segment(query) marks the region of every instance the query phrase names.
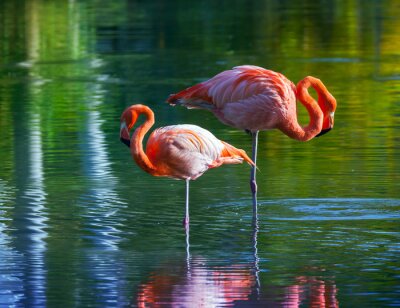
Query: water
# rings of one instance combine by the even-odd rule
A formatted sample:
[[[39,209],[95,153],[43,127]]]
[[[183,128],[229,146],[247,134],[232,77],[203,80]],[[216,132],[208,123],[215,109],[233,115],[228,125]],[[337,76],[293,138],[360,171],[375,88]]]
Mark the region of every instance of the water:
[[[58,2],[36,0],[16,1],[7,0],[0,3],[0,274],[0,307],[158,307],[163,306],[202,307],[387,307],[400,306],[399,222],[400,218],[400,129],[399,6],[396,1],[228,1],[217,2],[207,1],[130,1],[110,3],[95,0]],[[226,166],[211,170],[190,185],[190,234],[183,230],[185,182],[151,177],[134,164],[126,147],[119,142],[119,116],[126,106],[139,102],[150,106],[156,114],[156,126],[184,123],[197,124],[210,130],[218,137],[250,152],[251,140],[248,135],[220,123],[210,113],[169,106],[163,103],[170,94],[239,64],[253,64],[279,71],[295,82],[309,74],[321,78],[338,102],[334,129],[328,134],[306,143],[291,140],[277,131],[260,132],[258,185],[259,189],[259,209],[257,225],[253,227],[248,165]],[[306,111],[300,110],[301,122],[307,123]]]

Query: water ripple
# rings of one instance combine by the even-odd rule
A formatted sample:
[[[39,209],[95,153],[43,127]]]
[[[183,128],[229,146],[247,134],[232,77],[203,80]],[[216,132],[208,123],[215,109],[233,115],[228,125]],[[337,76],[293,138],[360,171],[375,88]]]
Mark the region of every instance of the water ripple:
[[[400,200],[396,199],[380,199],[336,198],[328,199],[286,199],[260,202],[260,208],[266,207],[273,215],[269,215],[269,219],[276,220],[366,220],[389,219],[400,219]],[[287,216],[273,216],[274,211],[277,207],[284,208],[289,212]]]

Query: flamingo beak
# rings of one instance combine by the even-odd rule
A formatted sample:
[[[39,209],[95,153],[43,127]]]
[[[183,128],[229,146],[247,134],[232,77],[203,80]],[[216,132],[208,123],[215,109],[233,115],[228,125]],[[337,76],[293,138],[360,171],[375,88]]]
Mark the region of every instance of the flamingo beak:
[[[130,148],[130,140],[126,139],[125,139],[121,137],[120,140],[120,141],[126,145]]]
[[[328,120],[326,125],[324,125],[324,126],[319,134],[315,136],[317,137],[321,136],[327,133],[333,128],[334,122],[334,112],[331,112],[327,119]]]
[[[319,137],[329,132],[332,128],[329,128],[321,130],[321,132],[317,135],[315,136],[318,137]]]
[[[123,121],[122,123],[121,121],[120,132],[120,141],[129,147],[130,147],[130,141],[129,132],[125,121]]]

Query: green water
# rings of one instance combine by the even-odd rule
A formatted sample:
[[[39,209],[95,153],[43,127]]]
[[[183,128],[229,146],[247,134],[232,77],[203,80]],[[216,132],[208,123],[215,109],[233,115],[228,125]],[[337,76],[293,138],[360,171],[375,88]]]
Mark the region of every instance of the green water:
[[[219,307],[224,306],[253,307],[400,307],[400,171],[400,6],[396,0],[379,1],[95,1],[1,0],[0,5],[0,307]],[[209,171],[190,185],[190,238],[183,228],[185,182],[152,177],[135,166],[128,150],[119,140],[119,117],[125,106],[140,102],[150,106],[156,114],[156,127],[180,123],[197,124],[211,131],[219,138],[251,153],[251,138],[243,132],[223,125],[209,112],[169,106],[163,102],[169,95],[224,70],[240,64],[253,64],[281,72],[296,83],[308,74],[320,78],[338,101],[334,130],[307,143],[295,142],[278,131],[261,132],[259,137],[258,184],[259,190],[258,229],[252,226],[251,197],[248,182],[250,170],[246,165],[225,166]],[[299,110],[301,121],[307,123],[306,110]]]

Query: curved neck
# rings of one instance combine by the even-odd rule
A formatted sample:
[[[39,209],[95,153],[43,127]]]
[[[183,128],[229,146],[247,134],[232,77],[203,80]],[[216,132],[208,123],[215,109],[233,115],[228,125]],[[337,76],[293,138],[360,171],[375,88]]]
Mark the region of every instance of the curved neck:
[[[311,85],[317,92],[319,97],[320,97],[324,87],[320,80],[310,76],[306,77],[297,84],[296,91],[296,96],[299,101],[305,106],[308,112],[310,118],[310,122],[307,126],[303,127],[298,123],[296,109],[295,105],[293,111],[294,115],[290,120],[286,119],[280,129],[287,135],[292,138],[301,141],[307,141],[319,134],[322,128],[323,120],[323,113],[317,102],[310,96],[308,89]]]
[[[130,143],[130,147],[132,156],[136,163],[145,171],[153,175],[156,171],[156,168],[152,163],[143,149],[143,140],[145,135],[154,124],[155,122],[154,118],[154,114],[151,109],[146,106],[142,105],[134,105],[133,107],[138,116],[143,113],[146,117],[146,121],[135,130],[131,138]]]

